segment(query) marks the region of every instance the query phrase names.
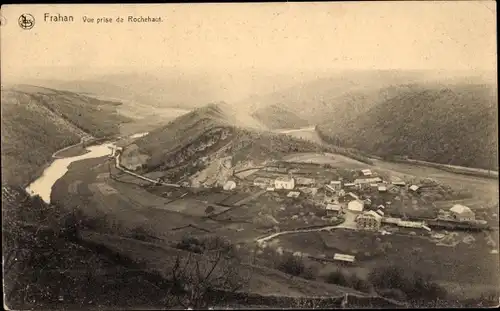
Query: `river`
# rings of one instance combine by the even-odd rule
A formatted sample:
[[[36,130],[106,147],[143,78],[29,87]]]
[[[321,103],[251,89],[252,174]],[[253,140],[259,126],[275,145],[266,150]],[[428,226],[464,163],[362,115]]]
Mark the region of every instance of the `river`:
[[[71,157],[55,159],[43,172],[41,176],[30,184],[25,190],[31,195],[39,195],[46,203],[50,203],[50,199],[52,188],[56,181],[65,175],[68,170],[68,168],[71,163],[87,159],[97,158],[109,155],[112,153],[110,148],[116,145],[108,142],[103,144],[90,146],[85,149],[89,152],[82,155]],[[129,136],[128,139],[134,139],[146,136],[149,132],[144,132],[142,133],[137,133]],[[60,150],[68,149],[66,147]]]
[[[39,195],[46,203],[50,203],[50,199],[52,188],[57,180],[65,175],[70,164],[77,161],[101,157],[112,154],[110,148],[114,145],[111,143],[105,143],[105,144],[90,146],[85,149],[89,152],[82,155],[54,160],[43,172],[41,176],[30,184],[25,190],[31,195]]]

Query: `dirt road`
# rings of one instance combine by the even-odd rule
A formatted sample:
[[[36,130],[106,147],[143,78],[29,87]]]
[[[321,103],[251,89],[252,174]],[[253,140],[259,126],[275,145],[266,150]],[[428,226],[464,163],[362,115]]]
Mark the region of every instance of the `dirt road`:
[[[349,213],[346,215],[346,219],[343,223],[336,225],[327,225],[323,227],[308,229],[302,229],[287,231],[283,231],[272,234],[265,237],[259,238],[255,241],[260,244],[261,243],[266,242],[280,236],[288,234],[305,233],[315,232],[322,231],[329,231],[335,229],[350,229],[352,230],[356,229],[354,219],[356,215]]]

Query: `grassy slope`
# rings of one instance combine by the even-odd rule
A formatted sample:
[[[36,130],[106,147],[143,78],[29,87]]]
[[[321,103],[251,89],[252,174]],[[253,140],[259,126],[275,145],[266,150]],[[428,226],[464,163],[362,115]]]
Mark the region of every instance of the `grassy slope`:
[[[70,228],[76,218],[71,218],[71,213],[67,214],[67,210],[54,206],[49,206],[37,197],[30,198],[21,188],[2,186],[2,215],[5,226],[2,226],[2,249],[5,260],[4,281],[5,305],[16,310],[37,308],[50,309],[75,309],[84,307],[91,309],[144,309],[165,307],[162,303],[168,288],[164,279],[155,274],[148,273],[139,265],[133,261],[104,247],[84,242],[61,229]],[[81,216],[78,221],[84,220]]]
[[[89,219],[54,205],[49,206],[37,197],[29,197],[21,188],[2,186],[2,215],[7,224],[2,227],[3,251],[6,268],[4,275],[6,305],[12,309],[30,309],[35,307],[50,309],[64,309],[84,306],[91,309],[102,308],[134,309],[176,307],[175,301],[170,293],[169,272],[178,254],[184,262],[189,253],[160,244],[155,244],[136,239],[105,234],[98,232],[105,223],[98,219]],[[302,296],[316,296],[327,293],[331,296],[338,296],[346,292],[366,296],[354,290],[340,286],[309,281],[299,278],[291,279],[281,272],[255,266],[244,265],[240,266],[242,274],[253,273],[250,285],[250,290],[269,295],[269,290],[298,293]],[[248,294],[242,294],[234,297],[206,297],[222,305],[248,304]],[[268,306],[278,307],[280,302],[294,305],[293,299],[275,298],[271,296],[265,301]],[[199,255],[192,253],[202,266],[208,262]],[[261,287],[262,283],[269,287],[267,291]]]
[[[410,85],[398,88],[397,92],[373,105],[368,111],[345,118],[338,118],[332,122],[322,124],[317,128],[322,136],[331,142],[382,156],[395,155],[405,155],[415,159],[448,164],[494,169],[498,168],[497,143],[497,106],[496,90],[488,85],[459,84],[450,86]]]
[[[28,86],[18,86],[10,89],[2,89],[2,120],[1,124],[2,158],[2,180],[8,182],[16,184],[24,184],[30,181],[39,170],[50,160],[53,153],[62,148],[79,142],[81,137],[88,134],[97,137],[103,137],[119,133],[118,122],[124,122],[128,120],[114,113],[118,103],[101,101],[73,93]]]

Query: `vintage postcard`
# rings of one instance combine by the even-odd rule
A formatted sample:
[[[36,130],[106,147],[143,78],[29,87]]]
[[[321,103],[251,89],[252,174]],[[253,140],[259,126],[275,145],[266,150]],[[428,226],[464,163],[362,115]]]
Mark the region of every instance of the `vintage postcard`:
[[[499,241],[498,118],[496,21],[495,1],[401,1],[353,2],[42,5],[5,5],[1,7],[1,136],[3,268],[4,308],[11,310],[56,310],[340,308],[475,308],[499,306]]]

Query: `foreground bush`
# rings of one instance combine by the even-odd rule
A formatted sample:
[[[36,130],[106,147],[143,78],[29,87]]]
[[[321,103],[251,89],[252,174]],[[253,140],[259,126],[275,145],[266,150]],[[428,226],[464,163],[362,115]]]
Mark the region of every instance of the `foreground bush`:
[[[335,284],[343,286],[350,287],[351,285],[351,281],[346,273],[339,269],[336,270],[328,274],[326,281],[331,284]]]
[[[228,254],[234,257],[237,257],[237,253],[235,248],[230,241],[223,237],[217,236],[205,236],[201,237],[186,235],[174,246],[177,248],[188,251],[201,254],[206,252],[213,251],[223,251]]]
[[[359,277],[355,274],[350,274],[346,271],[338,269],[328,274],[326,281],[331,284],[334,284],[346,287],[350,287],[363,292],[370,292],[372,287],[369,282]]]
[[[394,267],[384,267],[386,268],[375,269],[369,276],[369,280],[377,290],[380,293],[389,293],[393,295],[395,291],[386,291],[398,289],[405,294],[408,301],[419,306],[426,306],[438,304],[447,297],[447,293],[445,289],[432,281],[430,275],[425,275],[419,272],[415,272],[409,275],[404,273],[405,271],[402,269]],[[399,293],[394,295],[400,295]]]
[[[284,255],[283,259],[279,262],[277,264],[277,268],[282,271],[288,274],[294,275],[295,276],[299,276],[305,272],[306,268],[306,267],[302,258],[298,256],[295,256],[291,254],[286,254],[288,255]]]

